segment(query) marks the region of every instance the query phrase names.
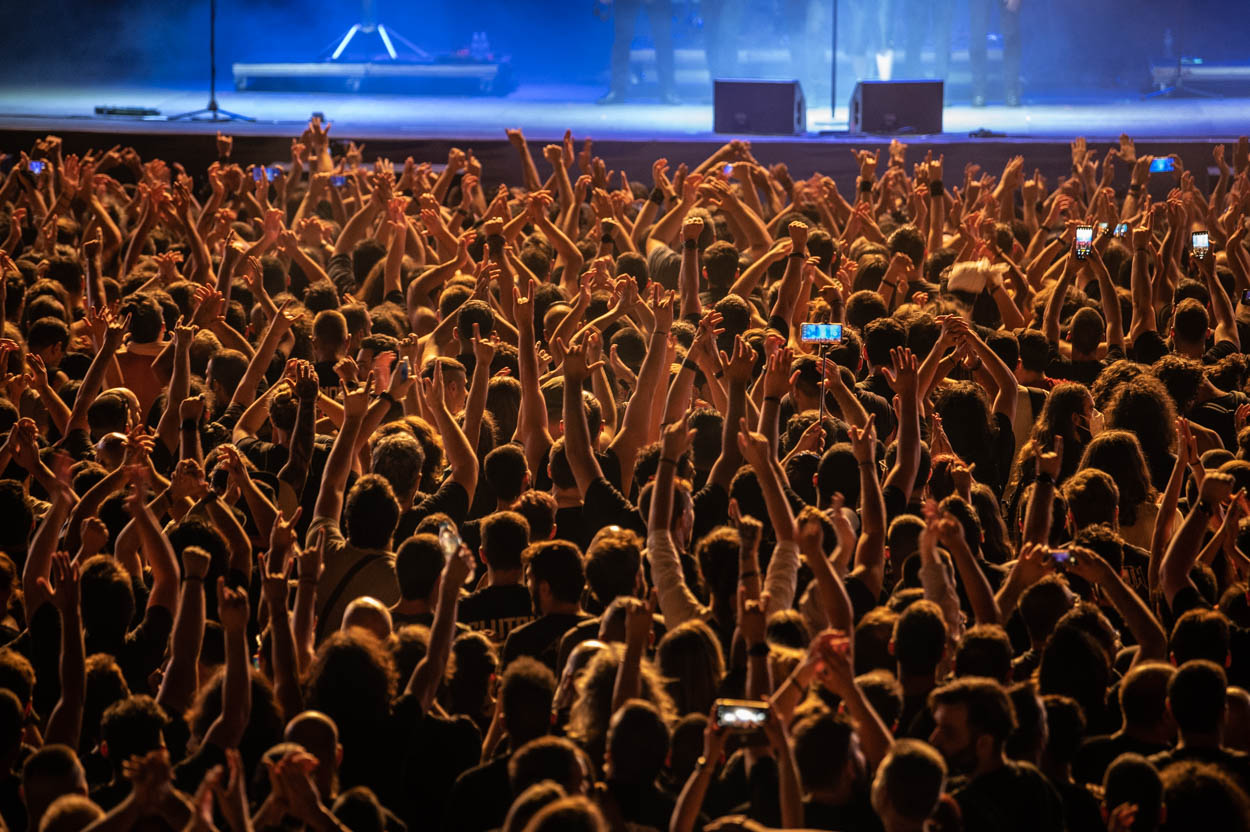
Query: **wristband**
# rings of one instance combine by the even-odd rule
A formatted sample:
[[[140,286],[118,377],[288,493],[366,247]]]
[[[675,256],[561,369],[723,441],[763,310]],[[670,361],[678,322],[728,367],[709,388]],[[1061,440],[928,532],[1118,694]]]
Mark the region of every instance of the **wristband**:
[[[763,400],[766,402],[774,402],[780,405],[780,397],[776,396],[765,396]]]
[[[657,205],[661,205],[663,203],[665,196],[664,192],[660,187],[655,187],[650,193],[649,200]]]
[[[181,421],[180,430],[198,430],[199,424],[197,419],[189,419]]]
[[[486,237],[486,244],[489,250],[493,254],[498,254],[502,252],[505,242],[504,238],[502,234],[493,234]]]
[[[874,184],[871,180],[860,178],[858,185],[858,190],[863,193],[869,193],[873,190]]]
[[[697,250],[697,240],[687,239],[683,241],[683,250]]]
[[[1142,189],[1142,185],[1134,183],[1128,187],[1128,193],[1133,194],[1139,193]]]
[[[944,196],[944,184],[942,180],[934,180],[929,183],[929,195],[932,197],[939,197]]]
[[[760,571],[756,570],[751,570],[749,571],[740,573],[739,578],[740,582],[748,578],[754,577],[758,577]]]
[[[876,467],[876,462],[873,460],[861,460],[863,461],[858,461],[857,465],[860,467]]]
[[[182,577],[183,582],[190,581],[203,581],[205,576],[192,575],[184,574]]]
[[[720,380],[724,378],[724,370],[717,370],[713,375],[714,379]]]
[[[1200,499],[1195,506],[1195,511],[1200,511],[1209,516],[1214,515],[1214,508],[1208,500]]]
[[[762,641],[749,646],[746,651],[748,656],[754,658],[765,658],[769,655],[770,649],[767,641]]]
[[[1039,472],[1035,478],[1036,483],[1047,485],[1053,488],[1056,484],[1055,477],[1048,472]]]
[[[388,391],[384,391],[379,393],[376,398],[388,401],[393,405],[398,405],[399,403],[392,394]]]
[[[692,355],[688,354],[680,366],[680,370],[697,370],[697,365]]]
[[[678,464],[676,460],[671,458],[665,457],[661,457],[659,464],[668,463],[672,465],[676,468]]]
[[[788,255],[789,259],[793,259],[806,260],[807,256],[806,252],[793,252]]]

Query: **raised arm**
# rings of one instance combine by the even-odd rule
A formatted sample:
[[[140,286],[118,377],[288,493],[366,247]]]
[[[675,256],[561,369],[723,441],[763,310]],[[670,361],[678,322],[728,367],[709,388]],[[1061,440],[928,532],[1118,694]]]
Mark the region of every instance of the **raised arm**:
[[[800,222],[792,222],[787,230],[792,244],[791,252],[788,256],[787,265],[775,302],[770,313],[770,321],[784,320],[788,323],[793,318],[802,279],[803,265],[806,260],[807,252],[808,227]]]
[[[372,373],[365,384],[355,390],[349,390],[342,384],[344,420],[327,459],[313,517],[314,521],[320,518],[331,518],[337,523],[341,515],[347,478],[353,467],[356,442],[368,402],[369,393],[373,383]]]
[[[1190,510],[1166,551],[1160,568],[1160,586],[1170,607],[1176,596],[1182,589],[1195,587],[1189,574],[1200,553],[1203,535],[1217,509],[1232,496],[1234,481],[1231,475],[1217,472],[1207,472],[1200,487],[1200,498]]]
[[[679,276],[679,284],[681,303],[680,311],[681,317],[700,316],[702,311],[699,296],[699,280],[701,268],[698,245],[698,240],[704,229],[704,223],[701,217],[694,216],[685,218],[681,228],[683,245],[682,261]]]
[[[584,341],[564,346],[563,379],[563,417],[566,456],[576,479],[579,492],[583,495],[592,482],[602,477],[602,472],[594,453],[582,399],[583,384],[590,375],[603,366],[603,361],[587,366],[586,345]]]
[[[441,576],[438,597],[427,652],[415,668],[406,686],[406,692],[416,697],[424,713],[431,707],[443,678],[455,633],[456,612],[460,590],[469,575],[463,544],[462,551],[448,559]]]
[[[1014,419],[1019,384],[1012,369],[982,340],[978,333],[970,327],[965,327],[965,343],[978,357],[998,388],[993,404],[993,411],[1004,415],[1010,420]]]
[[[249,614],[248,596],[243,589],[235,590],[227,588],[224,577],[219,577],[217,587],[219,616],[224,633],[225,649],[225,676],[223,681],[221,711],[204,736],[203,742],[215,745],[222,749],[236,748],[242,739],[249,720],[251,707],[251,688],[249,654],[247,646],[247,630]]]
[[[536,470],[553,442],[548,429],[546,406],[540,388],[537,346],[534,329],[533,285],[530,284],[525,296],[515,289],[514,306],[516,310],[516,323],[518,330],[518,372],[522,394],[521,407],[516,436],[522,441],[531,470]]]
[[[119,320],[114,318],[108,322],[103,344],[92,360],[76,395],[73,407],[71,411],[66,431],[87,430],[87,412],[102,387],[107,370],[111,365],[115,354],[130,323],[130,315]]]
[[[1092,248],[1088,263],[1099,285],[1101,306],[1107,326],[1107,340],[1108,348],[1119,347],[1122,351],[1124,347],[1124,334],[1120,303],[1115,287],[1097,246]]]
[[[919,419],[920,415],[919,398],[917,394],[918,362],[909,348],[891,349],[893,369],[887,372],[887,380],[900,401],[900,416],[895,463],[887,475],[884,485],[895,487],[903,493],[905,500],[910,500],[919,469],[921,456]]]
[[[205,623],[205,610],[204,581],[210,567],[210,556],[204,549],[191,545],[182,552],[183,578],[180,598],[171,639],[170,660],[163,675],[156,702],[170,713],[185,713],[192,705],[198,686],[198,669]]]
[[[937,520],[939,536],[943,544],[951,554],[962,583],[977,624],[1002,624],[1002,618],[989,583],[971,551],[965,538],[963,528],[958,519],[948,513],[943,513]]]
[[[1139,647],[1133,661],[1134,665],[1150,660],[1166,661],[1168,654],[1168,638],[1157,620],[1141,598],[1126,585],[1117,571],[1099,555],[1085,548],[1070,547],[1069,570],[1089,582],[1107,596],[1128,627]]]
[[[884,574],[886,519],[884,500],[877,471],[876,454],[877,444],[875,426],[875,415],[871,415],[863,428],[849,428],[853,454],[857,461],[861,486],[861,531],[856,554],[856,565],[851,574],[862,581],[875,598],[880,594],[884,581]]]
[[[1211,305],[1215,322],[1215,339],[1230,341],[1240,349],[1240,341],[1232,304],[1220,281],[1216,278],[1215,271],[1214,254],[1210,254],[1198,260],[1200,271],[1206,283],[1211,300]]]
[[[297,547],[294,526],[298,522],[301,511],[298,507],[290,519],[279,518],[271,532],[269,549],[262,566],[262,588],[269,617],[275,695],[285,714],[294,714],[303,711],[303,699],[301,694],[294,637],[287,601],[289,590],[288,565],[295,560]]]
[[[62,552],[54,557],[52,567],[55,586],[50,585],[46,579],[40,578],[40,583],[58,612],[61,623],[61,649],[59,671],[60,695],[50,715],[44,736],[44,744],[62,743],[77,751],[80,743],[86,682],[85,649],[80,607],[80,578],[78,566],[71,563],[68,555]]]

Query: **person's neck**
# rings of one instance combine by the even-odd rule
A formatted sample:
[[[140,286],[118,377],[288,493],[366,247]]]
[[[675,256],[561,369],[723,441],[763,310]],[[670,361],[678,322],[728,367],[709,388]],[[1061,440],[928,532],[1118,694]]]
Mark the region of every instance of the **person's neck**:
[[[1127,737],[1140,742],[1156,744],[1166,746],[1172,743],[1173,737],[1164,724],[1146,726],[1127,724],[1113,736]]]
[[[1085,362],[1096,360],[1097,358],[1096,354],[1082,352],[1073,348],[1071,355],[1071,361],[1076,362],[1080,361]]]
[[[552,601],[544,612],[544,616],[559,615],[577,615],[580,611],[580,606],[578,602]]]
[[[1198,390],[1198,403],[1205,403],[1221,396],[1225,395],[1225,392],[1219,389],[1208,379],[1204,379]]]
[[[1222,747],[1222,731],[1217,730],[1213,732],[1182,732],[1177,746],[1177,750],[1194,748],[1205,749],[1217,749]]]
[[[1004,752],[1001,749],[999,752],[989,755],[985,760],[979,761],[978,765],[973,774],[974,779],[991,774],[1001,769],[1007,765],[1007,760]]]
[[[334,348],[313,346],[314,354],[316,359],[316,363],[331,362],[336,362],[340,356],[339,350]]]
[[[1071,764],[1062,762],[1049,760],[1044,753],[1039,768],[1046,777],[1054,784],[1066,784],[1072,782],[1071,769]]]
[[[811,801],[829,806],[838,807],[846,805],[851,802],[854,796],[853,784],[849,782],[851,778],[845,776],[840,778],[837,785],[831,788],[821,788],[812,790],[809,794]]]
[[[522,577],[522,570],[518,569],[506,570],[494,570],[488,567],[487,571],[489,586],[497,586],[520,585]]]
[[[431,604],[425,599],[402,599],[391,608],[391,612],[407,616],[432,614],[434,610]]]
[[[918,821],[897,817],[891,812],[890,816],[881,818],[885,832],[923,832],[927,828],[925,819]]]
[[[1177,353],[1184,357],[1201,360],[1204,352],[1204,345],[1200,344],[1190,344],[1180,341],[1174,341],[1174,348]]]
[[[1043,386],[1045,382],[1045,378],[1044,373],[1022,369],[1018,372],[1017,376],[1019,383],[1026,386],[1039,387]]]
[[[497,500],[497,506],[496,511],[508,511],[512,510],[517,501],[513,500],[501,500]]]
[[[555,486],[553,493],[558,508],[576,507],[582,505],[582,499],[576,488],[568,489],[563,489]]]
[[[899,676],[899,681],[905,696],[912,696],[925,695],[936,687],[936,682],[933,674],[907,674],[900,669]]]

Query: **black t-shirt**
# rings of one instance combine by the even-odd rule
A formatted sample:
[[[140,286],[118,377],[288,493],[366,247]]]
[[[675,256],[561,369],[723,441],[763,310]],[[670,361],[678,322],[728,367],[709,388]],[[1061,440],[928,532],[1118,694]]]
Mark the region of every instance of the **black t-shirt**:
[[[457,778],[447,799],[442,828],[446,832],[483,832],[502,827],[513,798],[508,773],[510,754],[497,757],[464,772]]]
[[[953,781],[950,789],[961,810],[965,832],[1063,832],[1065,824],[1061,797],[1052,784],[1033,765],[1009,760],[1001,769],[975,778]]]
[[[1054,784],[1061,797],[1067,832],[1105,832],[1106,826],[1102,819],[1100,801],[1083,785],[1071,781]]]
[[[560,639],[567,631],[590,616],[580,612],[571,614],[551,614],[545,615],[513,631],[505,641],[503,652],[503,666],[505,667],[520,656],[530,656],[543,662],[559,676],[561,669],[556,666]]]
[[[607,785],[626,823],[657,829],[666,829],[675,809],[676,800],[673,796],[653,783],[643,784],[625,784],[610,779]]]
[[[1075,360],[1065,357],[1060,353],[1057,345],[1052,343],[1050,347],[1049,361],[1045,373],[1052,378],[1079,382],[1089,387],[1107,365],[1125,357],[1124,350],[1118,346],[1109,346],[1105,359],[1083,359]]]
[[[1090,737],[1083,742],[1073,762],[1072,769],[1073,779],[1078,782],[1101,785],[1107,769],[1116,758],[1125,753],[1133,753],[1148,757],[1167,750],[1167,746],[1156,743],[1139,740],[1123,733]]]
[[[534,619],[531,597],[528,588],[518,583],[498,586],[488,586],[471,594],[460,601],[458,611],[459,621],[476,630],[487,630],[493,633],[494,640],[503,641],[515,629],[528,623]]]
[[[1203,356],[1203,363],[1208,365],[1217,363],[1225,357],[1237,353],[1239,350],[1236,344],[1229,340],[1224,339],[1215,342],[1211,348],[1206,350]]]
[[[1230,661],[1227,671],[1227,682],[1231,686],[1247,687],[1250,683],[1250,628],[1243,627],[1229,620],[1229,647]],[[1170,609],[1172,623],[1190,609],[1211,609],[1211,605],[1201,595],[1193,585],[1182,588],[1174,597]]]
[[[393,537],[396,547],[414,533],[422,520],[431,514],[442,513],[447,514],[458,526],[464,522],[468,514],[470,500],[463,486],[449,476],[434,494],[426,496],[415,505],[404,510],[401,514]]]
[[[555,516],[555,527],[554,538],[571,542],[584,549],[582,541],[588,539],[587,529],[588,523],[582,504],[557,508]]]
[[[1187,747],[1158,753],[1149,758],[1151,763],[1162,773],[1169,766],[1185,762],[1205,763],[1216,766],[1231,776],[1244,790],[1250,793],[1250,755],[1232,749],[1218,748]]]
[[[803,824],[806,829],[842,831],[849,830],[856,832],[878,832],[883,829],[880,819],[872,808],[867,792],[861,789],[850,802],[840,805],[835,805],[806,798],[803,803]]]
[[[595,534],[605,526],[616,525],[629,529],[645,537],[647,530],[637,507],[632,503],[604,477],[599,477],[589,484],[584,496],[582,508],[583,516],[582,533],[585,537],[583,541],[578,541],[584,553],[589,546]]]

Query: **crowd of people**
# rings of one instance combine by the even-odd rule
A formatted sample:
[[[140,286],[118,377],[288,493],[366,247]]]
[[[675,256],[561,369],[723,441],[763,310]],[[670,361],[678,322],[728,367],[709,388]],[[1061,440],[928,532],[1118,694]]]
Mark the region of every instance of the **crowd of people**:
[[[301,829],[558,832],[822,829],[854,831],[1250,829],[1250,402],[1249,141],[1215,149],[1209,194],[1180,164],[1164,183],[1127,135],[1104,156],[1075,139],[1070,172],[1051,183],[1015,156],[998,176],[905,147],[857,151],[858,179],[797,178],[736,140],[689,166],[658,159],[641,182],[566,138],[534,156],[520,130],[508,130],[524,178],[509,185],[458,148],[442,164],[373,161],[314,119],[281,165],[239,164],[227,135],[205,175],[119,147],[72,155],[51,135],[11,158],[1,189],[0,470],[0,819],[14,832]]]

